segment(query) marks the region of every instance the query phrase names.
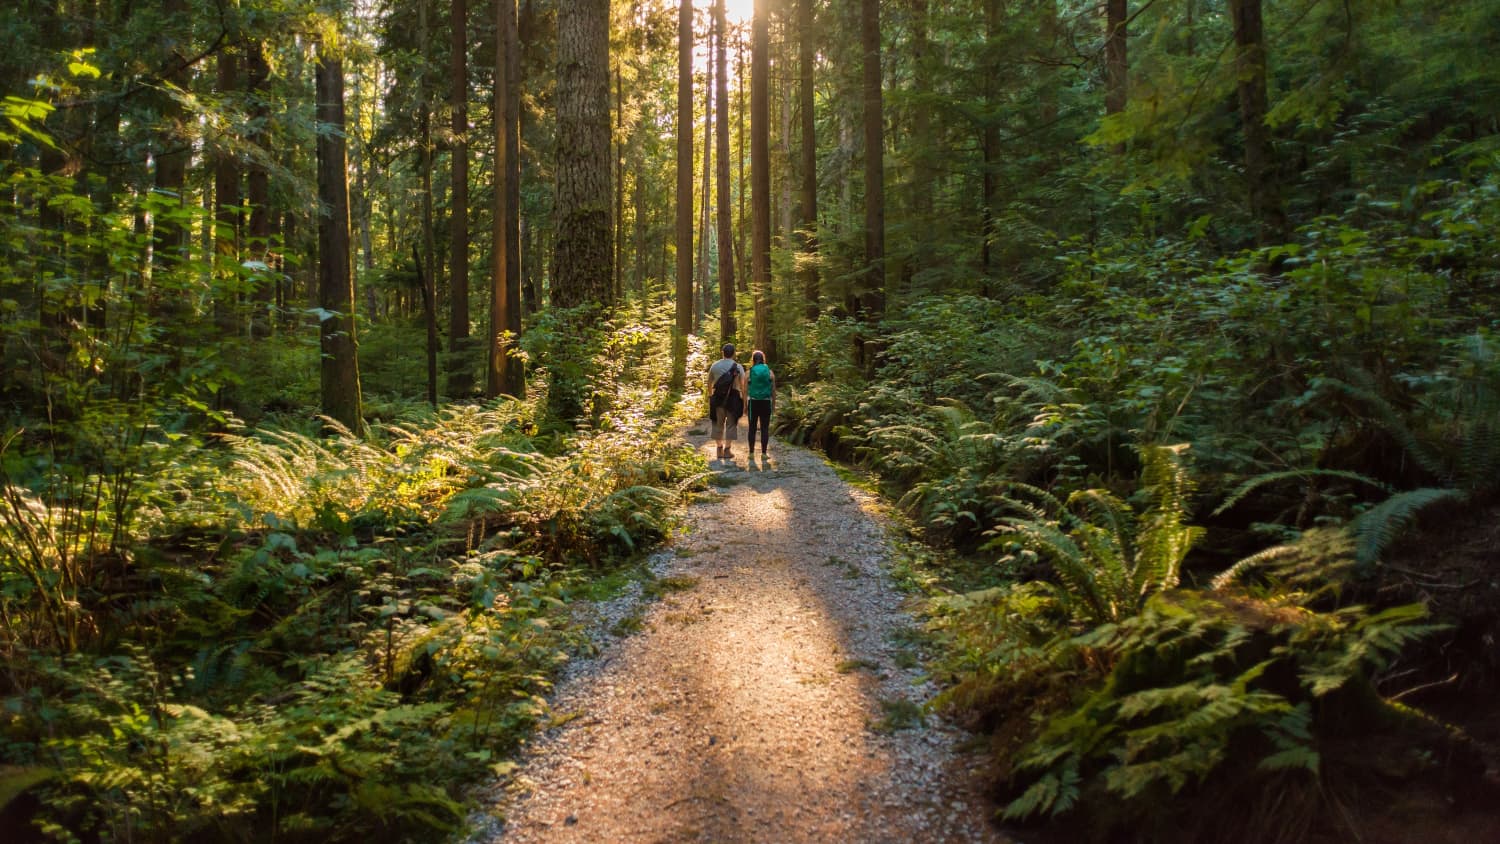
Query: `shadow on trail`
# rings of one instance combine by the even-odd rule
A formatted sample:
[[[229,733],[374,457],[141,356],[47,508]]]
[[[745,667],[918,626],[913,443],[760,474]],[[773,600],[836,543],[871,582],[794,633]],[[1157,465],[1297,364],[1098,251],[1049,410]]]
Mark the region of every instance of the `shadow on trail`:
[[[619,653],[579,699],[598,713],[558,741],[567,755],[566,780],[541,808],[521,812],[510,839],[668,841],[841,841],[998,840],[984,827],[978,803],[968,812],[943,777],[942,760],[920,733],[879,730],[891,704],[916,697],[914,660],[902,664],[897,636],[911,623],[881,568],[886,556],[884,532],[861,508],[860,499],[813,453],[779,446],[768,459],[711,460],[723,499],[693,508],[694,530],[678,543],[672,573],[697,578],[694,587],[668,596],[649,610],[642,633],[619,643]],[[693,437],[700,450],[711,456],[714,442]]]

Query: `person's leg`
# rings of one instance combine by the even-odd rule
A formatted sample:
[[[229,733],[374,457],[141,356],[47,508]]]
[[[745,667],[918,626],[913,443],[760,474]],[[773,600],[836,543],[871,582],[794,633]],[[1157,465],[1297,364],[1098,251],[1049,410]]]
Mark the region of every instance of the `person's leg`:
[[[732,447],[738,435],[738,426],[739,416],[725,412],[725,431],[724,435],[725,449],[724,456],[731,459],[733,455]]]
[[[770,400],[752,399],[750,405],[750,423],[747,444],[753,454],[757,428],[760,430],[762,455],[765,455],[769,434]]]
[[[761,452],[763,457],[766,455],[769,437],[769,424],[771,416],[772,402],[768,399],[762,401],[760,411],[762,415],[761,433]]]
[[[749,402],[749,410],[747,444],[748,451],[753,455],[758,419],[758,401],[752,398]]]
[[[724,432],[723,418],[725,415],[721,408],[710,408],[710,423],[712,434],[716,444],[716,457],[721,458],[724,456],[724,442],[723,438]]]

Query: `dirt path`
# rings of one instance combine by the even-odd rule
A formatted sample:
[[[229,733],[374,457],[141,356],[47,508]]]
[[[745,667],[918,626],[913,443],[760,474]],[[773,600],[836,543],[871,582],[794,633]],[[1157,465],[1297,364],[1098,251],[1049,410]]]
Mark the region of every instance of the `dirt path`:
[[[723,498],[692,506],[689,532],[658,556],[657,570],[676,590],[644,608],[639,632],[608,644],[597,657],[574,665],[559,686],[552,706],[559,726],[540,736],[496,808],[507,819],[492,841],[775,841],[1004,841],[986,822],[991,813],[971,769],[979,760],[955,752],[960,733],[922,716],[917,706],[934,692],[923,680],[910,634],[914,623],[884,571],[889,548],[864,494],[849,487],[817,455],[772,442],[772,459],[747,461],[741,441],[734,464],[714,460]],[[714,443],[697,431],[690,438],[710,458]]]

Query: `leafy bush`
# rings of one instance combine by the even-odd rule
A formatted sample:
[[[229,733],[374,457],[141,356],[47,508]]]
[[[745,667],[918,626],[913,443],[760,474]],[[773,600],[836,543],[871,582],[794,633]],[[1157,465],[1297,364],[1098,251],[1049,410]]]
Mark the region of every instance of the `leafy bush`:
[[[463,823],[462,784],[508,766],[507,758],[544,710],[551,676],[578,639],[566,615],[567,601],[598,571],[666,535],[680,493],[700,483],[706,466],[678,434],[698,404],[667,392],[666,331],[642,324],[606,348],[638,356],[629,367],[597,382],[599,418],[569,434],[537,423],[543,398],[432,410],[410,405],[362,437],[278,427],[238,428],[201,446],[191,440],[136,466],[141,513],[116,534],[110,514],[79,520],[76,503],[61,511],[33,487],[13,485],[0,539],[21,550],[28,538],[68,529],[33,558],[35,578],[7,563],[0,598],[9,655],[0,743],[7,799],[24,789],[40,795],[34,823],[56,840],[238,840],[267,835],[290,841],[417,840],[444,837]],[[80,605],[65,624],[93,633],[69,656],[54,611]],[[95,567],[107,580],[53,581],[63,564]],[[111,489],[109,482],[78,472],[66,489]],[[117,534],[116,557],[96,536]]]
[[[1039,556],[1050,565],[1059,582],[1058,597],[1074,618],[1094,624],[1117,622],[1134,615],[1144,601],[1156,593],[1177,586],[1182,562],[1202,529],[1184,525],[1191,486],[1186,468],[1180,460],[1184,447],[1155,447],[1143,449],[1142,494],[1150,499],[1150,507],[1137,518],[1126,503],[1104,489],[1075,491],[1065,503],[1035,487],[1016,488],[1040,499],[1041,507],[1010,499],[1029,516],[1003,520],[992,545],[1011,548],[1019,545],[1023,552]]]

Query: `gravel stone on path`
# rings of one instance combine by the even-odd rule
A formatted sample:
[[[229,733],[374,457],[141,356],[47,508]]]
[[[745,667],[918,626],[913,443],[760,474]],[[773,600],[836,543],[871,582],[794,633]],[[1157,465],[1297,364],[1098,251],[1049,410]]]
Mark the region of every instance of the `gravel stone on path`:
[[[958,751],[963,732],[916,709],[937,691],[924,678],[908,634],[916,624],[886,572],[891,550],[869,495],[850,487],[815,453],[774,442],[770,459],[747,458],[740,443],[733,461],[712,460],[722,494],[688,508],[689,530],[652,559],[657,574],[689,587],[642,607],[638,590],[593,608],[592,628],[609,631],[634,612],[642,612],[640,632],[606,643],[596,657],[576,660],[567,667],[550,702],[557,726],[532,740],[514,777],[490,791],[491,811],[505,820],[472,841],[546,842],[1006,842],[989,821],[995,808],[982,791],[981,758]],[[688,436],[705,455],[713,455],[714,444],[699,432]]]

